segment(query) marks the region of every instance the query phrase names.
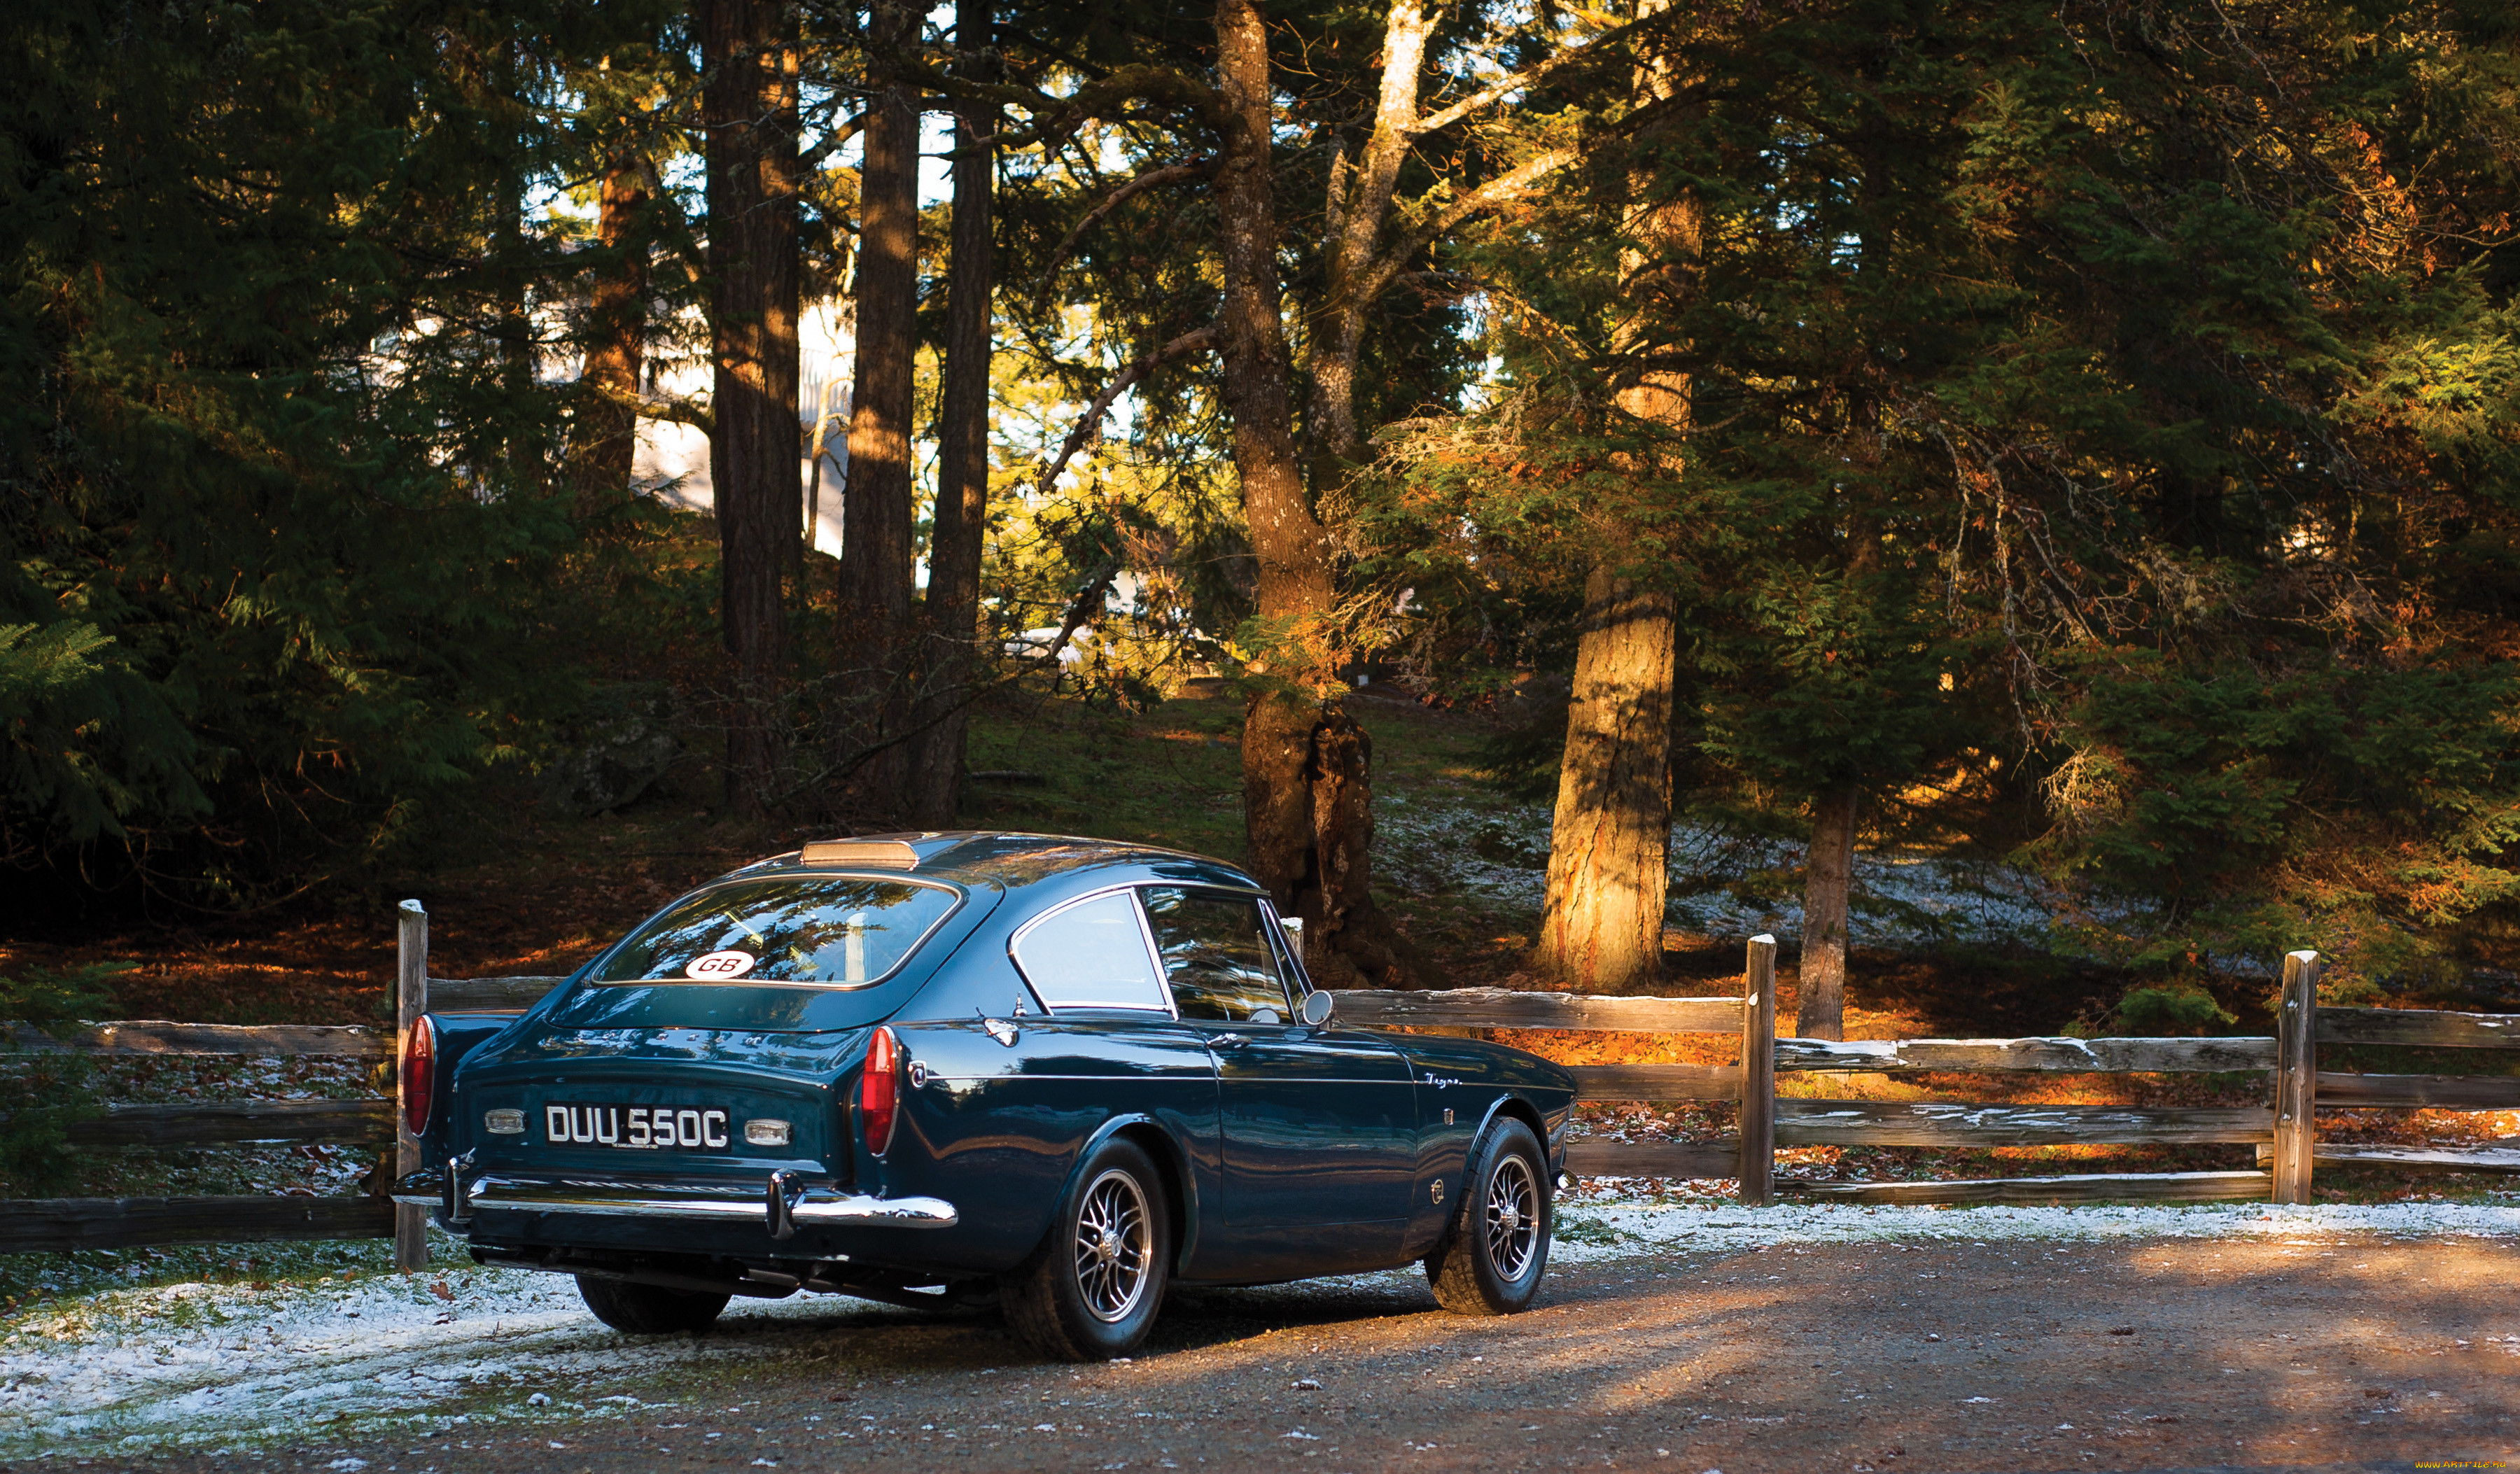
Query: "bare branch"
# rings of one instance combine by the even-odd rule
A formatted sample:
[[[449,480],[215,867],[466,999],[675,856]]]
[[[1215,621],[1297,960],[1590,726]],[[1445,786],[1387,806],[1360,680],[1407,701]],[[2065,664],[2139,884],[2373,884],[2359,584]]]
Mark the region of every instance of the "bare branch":
[[[1570,147],[1545,151],[1456,201],[1393,246],[1365,274],[1354,295],[1360,304],[1372,302],[1417,253],[1466,219],[1529,192],[1544,177],[1580,157],[1580,150]]]
[[[1605,31],[1582,43],[1506,76],[1437,112],[1419,118],[1407,128],[1413,136],[1436,131],[1532,85],[1552,72],[1579,61],[1589,60],[1635,29],[1638,22],[1630,22]]]
[[[640,418],[686,424],[714,436],[713,408],[708,404],[682,397],[646,395],[608,384],[587,383],[586,388],[616,405],[630,409]]]
[[[1100,439],[1102,420],[1120,395],[1158,367],[1208,349],[1215,343],[1220,332],[1213,324],[1178,337],[1131,361],[1097,396],[1063,442],[1056,459],[1046,467],[1036,485],[1046,495],[1073,458]]]
[[[1122,184],[1084,217],[1054,248],[1041,272],[1037,292],[1046,294],[1052,278],[1084,233],[1129,200],[1148,191],[1214,176],[1217,167],[1214,158],[1199,158],[1183,163],[1163,165],[1148,170]]]

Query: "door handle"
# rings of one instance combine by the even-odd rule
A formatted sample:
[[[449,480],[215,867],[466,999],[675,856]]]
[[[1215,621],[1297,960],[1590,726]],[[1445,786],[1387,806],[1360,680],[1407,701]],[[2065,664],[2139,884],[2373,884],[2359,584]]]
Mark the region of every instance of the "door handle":
[[[1205,1043],[1212,1049],[1222,1050],[1238,1048],[1247,1043],[1249,1037],[1236,1033],[1205,1037]]]

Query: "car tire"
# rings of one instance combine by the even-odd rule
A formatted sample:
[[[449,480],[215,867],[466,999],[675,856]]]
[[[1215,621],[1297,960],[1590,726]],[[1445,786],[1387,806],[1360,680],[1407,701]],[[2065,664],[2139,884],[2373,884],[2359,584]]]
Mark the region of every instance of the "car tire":
[[[698,1333],[712,1324],[730,1301],[729,1294],[689,1291],[582,1274],[575,1277],[582,1299],[592,1314],[610,1328],[634,1334]]]
[[[1167,1286],[1172,1251],[1171,1218],[1160,1174],[1145,1149],[1124,1139],[1112,1138],[1095,1150],[1074,1177],[1042,1246],[1003,1282],[1001,1300],[1008,1323],[1017,1336],[1048,1357],[1072,1362],[1102,1361],[1129,1354],[1144,1341],[1159,1310]]]
[[[1459,1315],[1497,1316],[1518,1313],[1533,1303],[1546,1268],[1553,1221],[1553,1204],[1546,1159],[1540,1140],[1527,1124],[1511,1117],[1500,1117],[1486,1130],[1472,1154],[1454,1222],[1443,1243],[1422,1264],[1439,1305]]]

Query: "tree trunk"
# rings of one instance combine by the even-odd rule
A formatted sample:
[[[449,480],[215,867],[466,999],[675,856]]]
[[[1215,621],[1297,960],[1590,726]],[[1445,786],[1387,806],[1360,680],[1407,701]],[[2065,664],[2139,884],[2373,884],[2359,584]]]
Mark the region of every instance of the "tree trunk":
[[[1851,784],[1825,792],[1815,803],[1813,832],[1807,858],[1803,936],[1799,974],[1796,1033],[1799,1037],[1842,1041],[1849,908],[1859,790]]]
[[[880,811],[899,811],[904,801],[910,755],[897,741],[908,714],[906,676],[915,567],[912,442],[916,354],[918,103],[914,85],[896,73],[883,52],[915,42],[922,12],[902,3],[878,3],[873,14],[860,189],[854,388],[845,484],[838,614],[852,668],[842,675],[846,705],[837,728],[840,760],[851,764],[873,749],[853,775],[863,799]]]
[[[1219,318],[1225,402],[1233,424],[1235,457],[1259,572],[1259,617],[1271,629],[1272,645],[1258,671],[1275,689],[1252,698],[1241,746],[1249,867],[1286,912],[1305,919],[1307,960],[1319,979],[1336,986],[1364,978],[1388,987],[1412,984],[1407,945],[1373,904],[1370,891],[1370,741],[1361,727],[1336,704],[1338,652],[1329,623],[1335,594],[1329,545],[1306,499],[1293,427],[1287,346],[1279,315],[1278,236],[1270,154],[1273,110],[1264,22],[1253,0],[1218,0],[1218,84],[1232,115],[1216,191],[1225,294]]]
[[[908,823],[921,827],[947,827],[953,824],[967,735],[966,701],[972,679],[988,494],[988,419],[992,340],[994,145],[999,112],[984,102],[966,99],[957,104],[946,349],[938,428],[938,489],[931,535],[926,609],[928,632],[922,684],[924,696],[907,808]],[[991,0],[961,0],[957,13],[956,49],[974,58],[992,45]]]
[[[735,678],[728,718],[728,796],[737,812],[758,818],[781,797],[786,785],[782,675],[786,639],[782,580],[792,561],[801,516],[797,416],[799,258],[797,207],[802,166],[798,154],[796,18],[782,0],[700,0],[699,13],[705,82],[702,101],[707,155],[708,256],[715,282],[710,312],[714,373],[711,474],[721,552],[721,629]]]
[[[633,153],[609,159],[600,187],[599,244],[613,259],[593,281],[586,329],[587,340],[570,460],[577,492],[576,509],[581,521],[599,518],[616,504],[629,487],[635,455],[637,413],[629,400],[638,393],[643,367],[649,286],[647,212],[655,190],[652,165]]]
[[[1556,984],[1577,991],[1621,991],[1658,981],[1668,883],[1672,698],[1676,666],[1676,597],[1637,576],[1626,521],[1617,508],[1607,508],[1595,530],[1604,549],[1588,574],[1566,744],[1555,810],[1544,916],[1533,966]],[[1702,246],[1702,211],[1694,196],[1661,191],[1648,169],[1631,170],[1621,224],[1624,317],[1613,327],[1613,346],[1621,355],[1649,352],[1661,335],[1655,310],[1680,307],[1695,289]],[[1652,371],[1636,373],[1613,395],[1619,410],[1677,432],[1689,426],[1694,409],[1688,376]],[[1659,64],[1641,67],[1634,81],[1641,104],[1673,96],[1677,81]],[[1663,450],[1636,464],[1640,484],[1680,469]],[[1659,0],[1647,0],[1640,14],[1659,8]]]
[[[1546,909],[1534,963],[1554,982],[1578,992],[1620,992],[1653,982],[1660,976],[1670,809],[1669,756],[1676,602],[1672,595],[1622,577],[1604,563],[1590,573],[1550,856]]]

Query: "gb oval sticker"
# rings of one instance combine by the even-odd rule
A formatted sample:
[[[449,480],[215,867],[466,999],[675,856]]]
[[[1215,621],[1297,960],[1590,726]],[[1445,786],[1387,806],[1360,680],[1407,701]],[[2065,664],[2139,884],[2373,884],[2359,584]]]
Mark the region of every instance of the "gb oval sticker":
[[[729,981],[743,976],[752,969],[756,961],[754,955],[739,950],[725,950],[704,955],[687,963],[685,970],[687,977],[701,981]]]

